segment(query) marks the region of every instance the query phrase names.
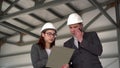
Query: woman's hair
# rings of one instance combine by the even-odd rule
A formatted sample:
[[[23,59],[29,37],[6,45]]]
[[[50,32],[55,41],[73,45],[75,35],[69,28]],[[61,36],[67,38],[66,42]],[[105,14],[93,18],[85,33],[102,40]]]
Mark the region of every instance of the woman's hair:
[[[42,48],[45,49],[45,41],[43,36],[42,38],[42,33],[45,33],[48,29],[47,30],[43,30],[41,33],[39,40],[37,44]],[[55,46],[55,40],[50,44],[50,48],[53,48],[51,47]],[[56,32],[56,31],[55,30],[55,32]]]

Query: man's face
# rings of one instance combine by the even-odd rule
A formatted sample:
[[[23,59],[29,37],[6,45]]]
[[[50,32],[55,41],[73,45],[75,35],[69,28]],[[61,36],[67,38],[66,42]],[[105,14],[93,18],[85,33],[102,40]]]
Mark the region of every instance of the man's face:
[[[76,24],[69,25],[70,33],[71,31],[72,35],[75,35],[75,32],[79,30],[80,28],[82,31],[83,25],[78,23]]]

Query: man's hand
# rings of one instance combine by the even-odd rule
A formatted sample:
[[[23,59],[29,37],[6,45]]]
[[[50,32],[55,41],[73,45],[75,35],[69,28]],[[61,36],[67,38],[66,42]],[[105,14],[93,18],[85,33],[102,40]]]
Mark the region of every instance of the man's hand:
[[[75,36],[79,42],[82,42],[83,38],[84,32],[79,29],[76,29],[75,32]]]

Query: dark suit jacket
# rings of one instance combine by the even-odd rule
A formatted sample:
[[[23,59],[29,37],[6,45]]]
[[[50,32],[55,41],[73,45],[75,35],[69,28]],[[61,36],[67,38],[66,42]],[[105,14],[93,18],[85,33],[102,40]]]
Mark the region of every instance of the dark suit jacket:
[[[31,49],[31,57],[32,63],[34,68],[47,68],[45,66],[47,62],[48,58],[48,56],[46,50],[41,48],[39,45],[35,44],[34,44]]]
[[[64,46],[70,48],[74,48],[75,50],[70,60],[70,64],[69,62],[71,68],[102,68],[102,66],[99,60],[98,56],[100,56],[102,52],[102,46],[100,41],[98,37],[96,32],[85,32],[83,38],[83,40],[80,44],[80,46],[82,47],[78,48],[74,45],[74,38],[69,39],[69,40],[64,43]]]

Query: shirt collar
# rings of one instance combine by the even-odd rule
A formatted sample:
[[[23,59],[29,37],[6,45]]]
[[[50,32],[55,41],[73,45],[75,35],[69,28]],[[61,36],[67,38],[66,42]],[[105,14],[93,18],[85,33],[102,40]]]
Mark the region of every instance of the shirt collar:
[[[74,38],[74,43],[77,48],[78,48],[78,41],[76,37],[72,37]]]

